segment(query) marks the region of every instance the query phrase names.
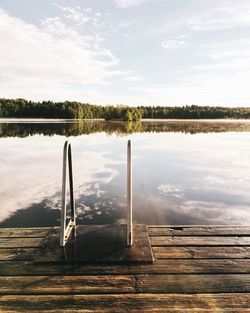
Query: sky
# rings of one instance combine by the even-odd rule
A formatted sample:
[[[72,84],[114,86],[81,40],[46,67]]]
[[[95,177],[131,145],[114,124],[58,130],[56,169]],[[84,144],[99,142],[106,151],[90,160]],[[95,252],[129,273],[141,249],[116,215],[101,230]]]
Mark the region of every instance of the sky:
[[[199,105],[250,106],[250,0],[244,0],[79,0],[44,0],[40,1],[28,0],[0,0],[0,98],[24,98],[37,101],[46,100],[60,101],[67,100],[99,104],[151,105]]]

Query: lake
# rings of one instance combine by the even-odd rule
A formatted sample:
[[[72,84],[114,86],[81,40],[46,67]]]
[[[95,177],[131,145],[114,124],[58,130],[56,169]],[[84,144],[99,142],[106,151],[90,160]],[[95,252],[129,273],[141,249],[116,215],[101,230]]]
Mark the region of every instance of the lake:
[[[0,197],[1,201],[0,212],[0,227],[16,227],[55,226],[60,224],[62,166],[62,153],[65,140],[69,140],[72,145],[76,203],[78,224],[92,224],[125,223],[126,213],[126,150],[127,140],[131,138],[133,150],[133,202],[135,223],[180,225],[187,224],[216,224],[245,225],[250,223],[250,121],[145,121],[133,124],[118,122],[92,121],[32,120],[8,120],[0,119]]]

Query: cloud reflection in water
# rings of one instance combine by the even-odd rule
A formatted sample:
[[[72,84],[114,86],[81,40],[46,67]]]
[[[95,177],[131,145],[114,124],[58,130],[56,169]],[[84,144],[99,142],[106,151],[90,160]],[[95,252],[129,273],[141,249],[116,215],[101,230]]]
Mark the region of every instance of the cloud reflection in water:
[[[61,202],[61,183],[62,161],[62,150],[64,139],[63,137],[43,138],[39,135],[21,140],[12,138],[4,139],[1,143],[3,147],[0,159],[1,163],[1,188],[0,195],[1,201],[0,218],[2,221],[18,210],[22,210],[41,207],[39,209],[54,208],[60,208]],[[74,166],[75,194],[76,202],[81,206],[83,195],[87,199],[91,197],[99,200],[104,195],[105,191],[101,189],[104,185],[109,183],[119,172],[112,167],[122,161],[113,160],[105,150],[99,151],[95,151],[91,149],[93,138],[85,138],[84,143],[80,140],[73,143],[74,159]],[[85,151],[88,142],[90,147]],[[81,149],[82,145],[85,149]]]
[[[234,132],[194,134],[164,132],[166,133],[136,133],[130,135],[133,145],[134,199],[134,208],[135,222],[151,224],[250,224],[250,197],[249,193],[250,179],[250,148],[248,144],[250,137],[250,132]],[[41,135],[35,135],[31,137],[19,138],[1,138],[0,143],[1,149],[0,162],[1,182],[0,197],[1,201],[0,216],[1,225],[34,226],[59,225],[61,198],[62,147],[65,140],[64,136],[45,137]],[[113,135],[108,136],[104,133],[94,133],[90,135],[82,134],[78,136],[69,138],[72,144],[74,156],[75,180],[75,189],[78,219],[78,223],[111,223],[124,221],[126,201],[126,138]]]

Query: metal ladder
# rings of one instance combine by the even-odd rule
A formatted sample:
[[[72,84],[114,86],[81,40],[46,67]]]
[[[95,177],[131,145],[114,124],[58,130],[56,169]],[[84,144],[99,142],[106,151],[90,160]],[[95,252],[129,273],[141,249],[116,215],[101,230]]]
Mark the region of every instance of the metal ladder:
[[[61,219],[60,242],[60,246],[64,247],[70,237],[71,233],[75,234],[76,220],[75,202],[74,195],[73,171],[72,162],[72,156],[71,145],[67,140],[64,145],[63,154],[63,163],[62,186],[62,202]],[[132,141],[128,140],[127,147],[127,217],[126,238],[127,246],[133,246],[133,227],[132,204],[132,155],[131,142]],[[67,216],[66,211],[67,205],[66,201],[67,189],[67,177],[69,177],[70,200],[71,216],[69,221],[67,224]],[[67,166],[68,168],[68,175],[67,172]]]

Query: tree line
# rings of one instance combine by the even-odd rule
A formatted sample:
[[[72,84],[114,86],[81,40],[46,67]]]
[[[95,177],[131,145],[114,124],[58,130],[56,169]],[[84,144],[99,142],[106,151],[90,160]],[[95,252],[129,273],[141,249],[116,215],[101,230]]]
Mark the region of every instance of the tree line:
[[[190,106],[173,107],[157,106],[143,106],[137,107],[143,110],[144,114],[143,113],[143,118],[156,119],[217,119],[234,118],[239,119],[246,118],[250,118],[250,107],[223,107],[215,106],[217,107],[211,106],[202,106],[192,105]]]
[[[39,102],[30,101],[23,99],[8,99],[0,98],[0,117],[33,118],[47,118],[70,119],[91,119],[100,118],[108,120],[138,121],[142,118],[155,119],[207,119],[230,118],[250,118],[250,108],[238,107],[231,108],[227,107],[199,106],[195,105],[178,107],[174,106],[167,107],[165,106],[142,106],[132,107],[121,105],[113,106],[109,105],[107,106],[95,105],[87,103],[73,102],[68,101],[60,102],[45,101]]]
[[[68,119],[94,119],[101,118],[107,120],[139,121],[142,118],[143,110],[139,108],[125,106],[121,105],[115,106],[103,106],[77,102],[73,101],[55,102],[50,101],[36,102],[23,99],[0,99],[0,117],[33,118],[45,118]]]

